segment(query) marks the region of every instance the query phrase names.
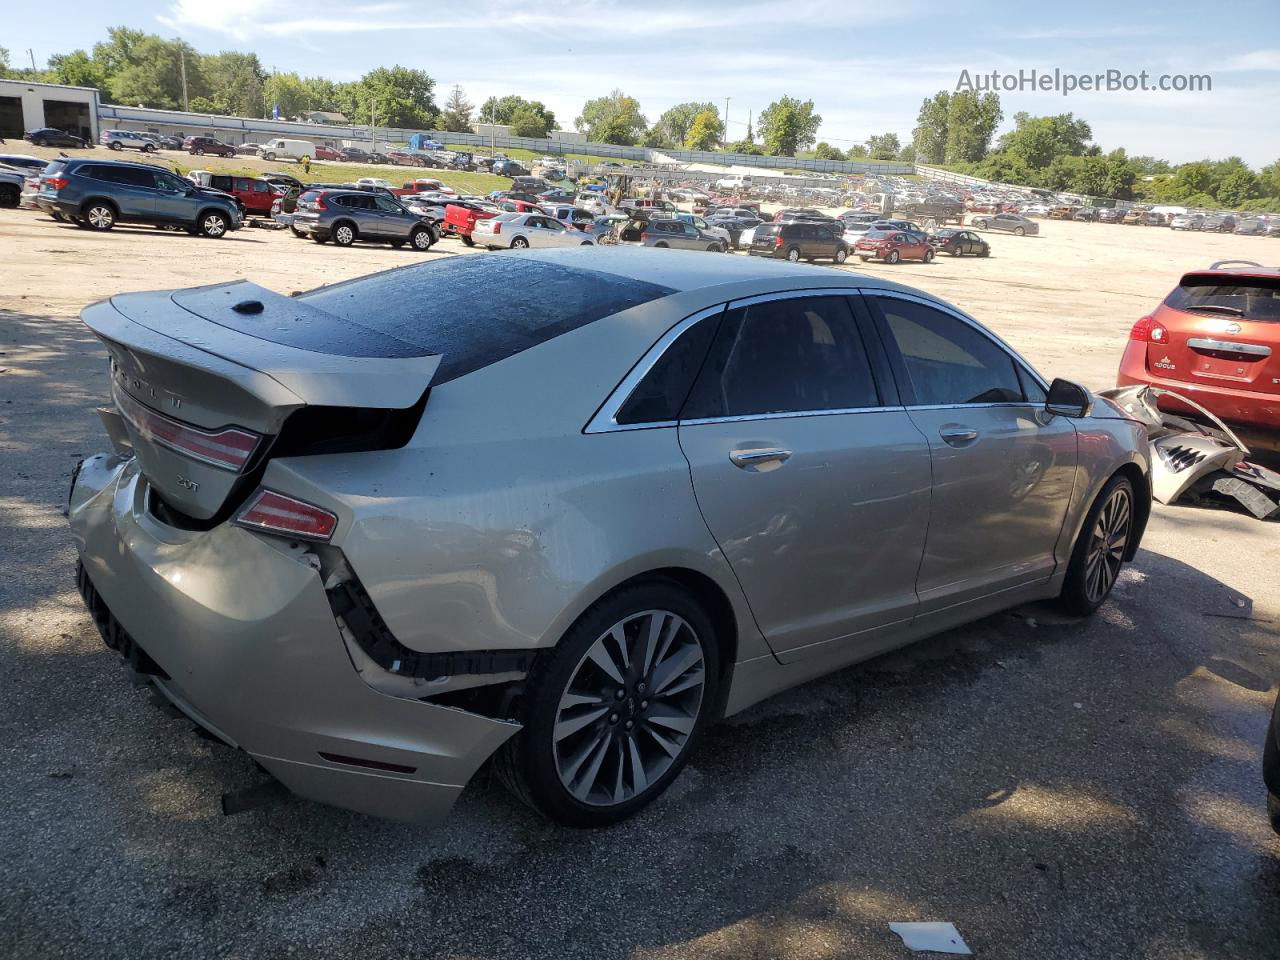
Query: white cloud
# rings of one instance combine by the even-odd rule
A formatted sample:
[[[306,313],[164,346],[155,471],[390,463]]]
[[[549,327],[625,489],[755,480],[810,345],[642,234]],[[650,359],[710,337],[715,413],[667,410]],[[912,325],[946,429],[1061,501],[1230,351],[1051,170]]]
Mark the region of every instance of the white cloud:
[[[1238,54],[1227,59],[1224,64],[1215,68],[1221,71],[1228,72],[1263,71],[1269,72],[1280,71],[1280,49],[1266,49],[1242,54]]]

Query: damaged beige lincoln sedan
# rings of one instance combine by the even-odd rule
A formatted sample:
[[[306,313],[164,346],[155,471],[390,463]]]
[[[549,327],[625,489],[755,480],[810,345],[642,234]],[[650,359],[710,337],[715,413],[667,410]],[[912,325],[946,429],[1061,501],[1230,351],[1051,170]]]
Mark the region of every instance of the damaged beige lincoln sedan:
[[[971,317],[933,297],[884,280],[801,264],[634,249],[590,249],[460,257],[405,267],[285,298],[247,282],[113,297],[84,309],[83,320],[109,350],[112,405],[101,412],[113,450],[82,462],[71,485],[69,516],[79,555],[78,586],[104,638],[167,708],[248,755],[292,793],[338,806],[421,823],[439,822],[483,762],[534,808],[565,825],[602,826],[637,812],[671,785],[708,724],[803,681],[1018,603],[1053,598],[1079,616],[1096,611],[1137,549],[1150,506],[1145,428],[1112,403],[1062,379],[1050,383]]]

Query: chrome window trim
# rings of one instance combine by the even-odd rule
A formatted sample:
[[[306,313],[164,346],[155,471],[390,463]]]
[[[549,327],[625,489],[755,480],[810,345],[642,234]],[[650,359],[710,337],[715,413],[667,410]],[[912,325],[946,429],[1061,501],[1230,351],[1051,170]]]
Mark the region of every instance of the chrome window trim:
[[[721,423],[802,418],[823,416],[861,414],[892,412],[905,412],[906,408],[902,406],[876,406],[872,407],[843,408],[799,411],[789,411],[773,413],[764,413],[708,418],[700,418],[681,420],[673,424],[682,427]]]
[[[936,300],[900,291],[883,288],[861,288],[858,292],[867,297],[885,297],[913,302],[936,309],[961,321],[989,339],[1011,356],[1015,363],[1022,367],[1047,393],[1050,386],[1033,366],[1005,341],[978,321],[957,308]],[[1004,406],[1040,406],[1032,401],[1023,401],[1018,403],[917,405],[910,409],[945,409],[957,407]]]

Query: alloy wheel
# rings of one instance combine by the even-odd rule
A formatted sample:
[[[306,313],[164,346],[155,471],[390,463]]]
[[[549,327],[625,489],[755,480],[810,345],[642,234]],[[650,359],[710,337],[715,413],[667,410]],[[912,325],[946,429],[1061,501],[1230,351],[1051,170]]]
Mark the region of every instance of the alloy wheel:
[[[1086,595],[1092,603],[1098,604],[1106,597],[1118,577],[1123,561],[1132,521],[1132,506],[1130,493],[1127,487],[1120,485],[1111,493],[1099,514],[1091,535],[1084,582]]]
[[[341,245],[348,245],[353,241],[354,237],[352,230],[349,226],[343,225],[338,227],[335,233],[335,242]]]
[[[225,221],[221,216],[215,215],[210,215],[203,221],[203,230],[207,236],[216,238],[222,236],[226,230],[226,225]]]
[[[552,736],[556,768],[562,786],[580,802],[592,806],[611,806],[627,802],[664,776],[682,754],[696,726],[703,703],[707,669],[701,640],[686,620],[671,611],[649,610],[631,615],[612,626],[589,647],[574,670],[560,700]]]
[[[90,208],[85,218],[94,229],[104,230],[110,229],[114,222],[114,215],[110,208],[100,205]]]

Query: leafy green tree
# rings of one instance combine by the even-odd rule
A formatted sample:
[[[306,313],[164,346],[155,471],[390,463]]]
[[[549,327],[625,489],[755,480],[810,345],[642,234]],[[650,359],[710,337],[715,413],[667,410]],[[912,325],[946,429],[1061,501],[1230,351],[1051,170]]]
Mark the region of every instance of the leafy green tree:
[[[788,96],[782,96],[779,100],[772,102],[759,116],[759,126],[766,152],[776,156],[793,156],[800,150],[814,143],[822,118],[814,112],[813,100],[802,101]]]
[[[724,133],[717,108],[711,102],[686,102],[674,106],[663,113],[654,124],[651,132],[656,146],[665,146],[678,147],[685,144],[696,118],[703,113],[711,113],[717,125],[715,140],[720,140]]]
[[[202,57],[184,41],[170,41],[154,35],[144,34],[130,46],[127,60],[121,69],[109,77],[108,83],[111,95],[117,103],[165,109],[181,109],[183,105],[183,76],[185,63],[186,89],[190,98],[210,98],[210,89],[203,72]]]
[[[825,142],[819,142],[815,147],[813,152],[816,159],[825,160],[845,160],[845,154],[839,149]]]
[[[49,72],[51,76],[51,82],[70,85],[102,88],[105,84],[100,66],[84,50],[78,49],[68,54],[56,54],[49,57]]]
[[[455,84],[445,104],[439,123],[443,130],[454,132],[471,132],[471,117],[474,106],[466,97],[460,85]]]
[[[589,141],[626,145],[634,145],[642,138],[648,126],[646,118],[641,114],[638,101],[619,90],[615,89],[609,95],[589,100],[584,105],[581,113],[575,120],[575,126],[580,131],[585,132]]]
[[[867,147],[863,144],[855,144],[848,149],[846,153],[846,159],[850,161],[868,159],[868,152]]]
[[[917,117],[917,125],[912,132],[916,155],[923,163],[945,163],[948,138],[948,128],[950,113],[950,94],[944,90],[939,92],[933,97],[924,99]]]
[[[897,159],[903,162],[914,163],[916,159],[916,149],[914,143],[906,143],[899,152]]]
[[[866,140],[866,145],[869,157],[876,160],[894,160],[902,148],[897,134],[892,132],[879,135],[874,135]]]
[[[367,73],[353,85],[341,84],[335,92],[339,103],[350,100],[351,108],[339,110],[358,122],[368,122],[371,111],[377,125],[407,128],[432,129],[438,121],[439,113],[433,98],[435,81],[424,71],[397,65],[391,68],[377,68]]]
[[[535,102],[526,102],[519,105],[510,116],[508,121],[513,135],[522,137],[545,138],[550,130],[554,115],[549,111],[539,109],[542,105]]]
[[[1217,183],[1214,194],[1222,205],[1231,208],[1239,208],[1252,200],[1260,198],[1259,179],[1249,168],[1231,170]]]
[[[1015,117],[1015,129],[1000,139],[1000,150],[1020,159],[1025,166],[1033,170],[1045,169],[1059,156],[1084,155],[1092,134],[1089,124],[1069,113],[1060,115],[1035,117],[1020,111]]]
[[[264,100],[264,86],[266,74],[255,54],[225,51],[216,55],[201,57],[200,69],[210,91],[210,97],[218,106],[217,112],[240,116],[258,117],[266,115]],[[188,81],[190,81],[190,66],[188,66]]]
[[[745,155],[763,155],[763,150],[755,143],[751,140],[745,139],[734,143],[726,145],[727,152]]]
[[[282,118],[294,119],[310,109],[324,110],[323,106],[312,106],[308,89],[298,74],[290,72],[269,75],[264,82],[265,115],[270,116],[274,109],[278,107]]]
[[[721,142],[723,134],[723,124],[717,112],[713,109],[705,109],[695,115],[682,141],[683,145],[686,149],[707,151],[712,149]]]
[[[998,95],[991,93],[980,95],[975,91],[960,91],[950,96],[947,105],[946,137],[944,155],[947,164],[981,161],[986,156],[995,130],[1003,116]]]
[[[478,122],[502,124],[514,124],[517,113],[523,107],[527,107],[540,117],[547,131],[554,129],[556,123],[554,113],[541,102],[528,100],[516,95],[509,95],[499,98],[490,96],[479,109],[477,117]],[[529,134],[518,134],[524,136]]]

